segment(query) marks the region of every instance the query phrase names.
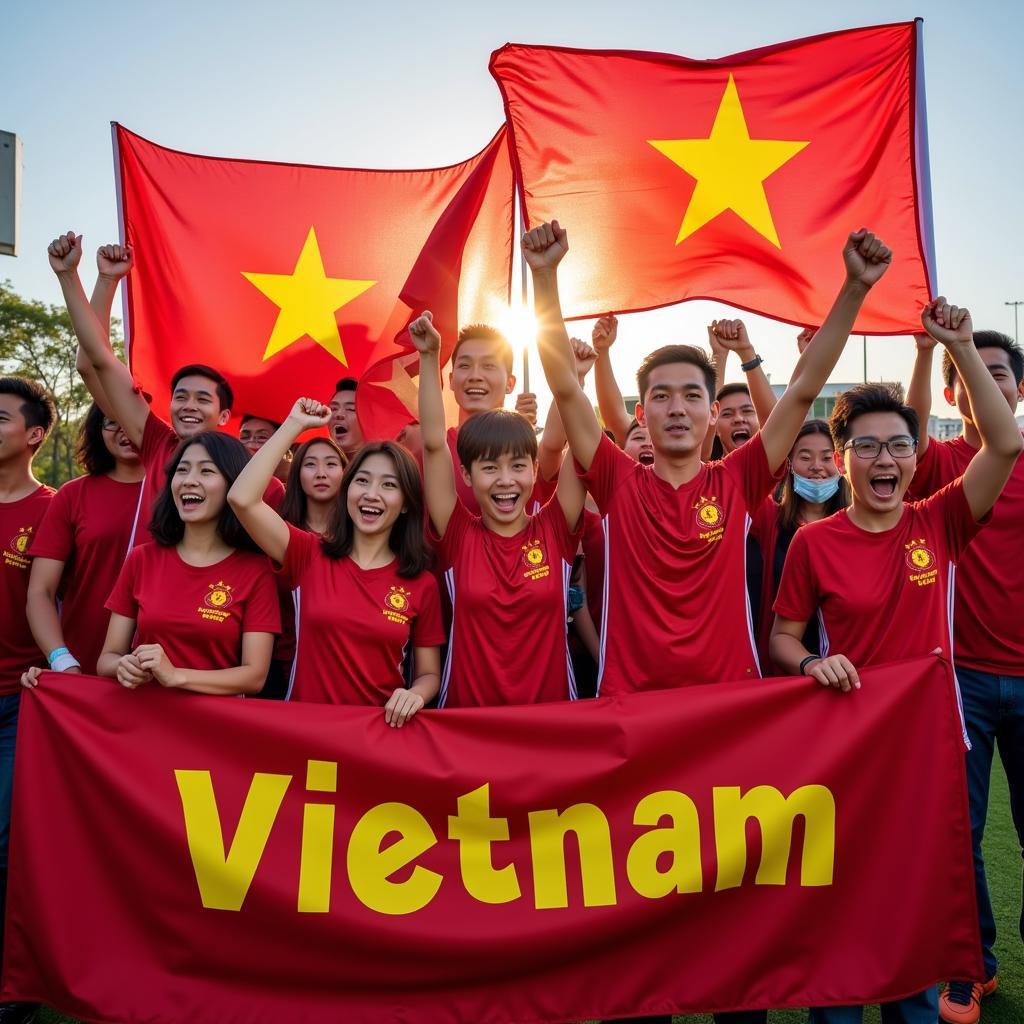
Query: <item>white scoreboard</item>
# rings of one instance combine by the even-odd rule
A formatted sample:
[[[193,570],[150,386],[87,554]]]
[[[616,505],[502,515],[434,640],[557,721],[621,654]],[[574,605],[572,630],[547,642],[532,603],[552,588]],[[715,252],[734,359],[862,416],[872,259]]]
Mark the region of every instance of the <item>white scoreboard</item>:
[[[21,189],[22,155],[22,145],[20,139],[13,133],[0,130],[0,254],[16,256],[17,252]]]

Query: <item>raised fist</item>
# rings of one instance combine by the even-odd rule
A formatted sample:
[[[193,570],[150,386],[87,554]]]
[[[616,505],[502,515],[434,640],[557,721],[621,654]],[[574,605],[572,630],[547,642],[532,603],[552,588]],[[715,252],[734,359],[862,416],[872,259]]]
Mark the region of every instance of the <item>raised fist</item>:
[[[97,266],[100,276],[116,281],[126,276],[131,270],[133,266],[133,249],[129,246],[122,246],[118,244],[109,244],[100,247],[97,251]]]
[[[598,319],[594,326],[592,333],[592,345],[595,351],[599,354],[606,352],[617,339],[617,319],[612,313]]]
[[[48,250],[49,262],[52,270],[59,274],[69,272],[76,269],[82,257],[82,236],[76,236],[73,231],[69,231],[64,235],[59,236],[50,243]]]
[[[799,354],[803,354],[805,350],[817,332],[818,328],[806,327],[801,330],[796,339]]]
[[[559,226],[558,221],[551,221],[526,232],[522,237],[522,247],[525,259],[532,270],[554,269],[568,251],[567,232]]]
[[[517,395],[516,402],[516,411],[527,419],[535,429],[537,425],[538,415],[538,407],[536,395],[529,392],[522,392]]]
[[[973,344],[973,326],[970,313],[967,308],[950,305],[944,296],[939,296],[923,309],[921,315],[922,323],[930,336],[947,348],[959,344]]]
[[[441,336],[432,323],[432,313],[425,310],[422,315],[411,323],[408,328],[411,341],[418,352],[423,353],[440,352]]]
[[[731,320],[714,320],[709,328],[709,341],[714,339],[720,347],[726,350],[738,352],[748,350],[751,346],[744,323],[739,319]]]
[[[571,338],[570,342],[576,362],[576,371],[581,383],[598,358],[598,353],[593,347],[576,338]]]
[[[289,418],[296,426],[301,426],[302,430],[310,429],[326,425],[332,415],[330,407],[314,399],[308,398],[298,398],[289,414]]]
[[[884,274],[892,260],[892,252],[883,241],[867,230],[863,228],[848,235],[843,255],[847,273],[847,279],[851,282],[860,284],[866,288],[872,287]]]

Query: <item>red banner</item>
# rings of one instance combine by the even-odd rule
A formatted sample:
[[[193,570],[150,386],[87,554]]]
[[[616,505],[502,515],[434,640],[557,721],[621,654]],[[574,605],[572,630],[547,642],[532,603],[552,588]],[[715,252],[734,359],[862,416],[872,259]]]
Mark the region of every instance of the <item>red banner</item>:
[[[920,330],[916,313],[930,299],[931,229],[919,22],[835,32],[706,61],[659,53],[584,50],[509,44],[493,53],[490,68],[503,94],[524,207],[531,225],[557,218],[569,231],[571,250],[559,272],[563,309],[571,319],[647,309],[690,299],[710,298],[785,321],[812,327],[822,323],[842,279],[841,251],[848,232],[866,225],[894,249],[893,267],[867,301],[855,327],[856,333],[899,334]]]
[[[49,674],[23,698],[18,738],[3,997],[44,1002],[85,1020],[263,1024],[328,1020],[391,1022],[548,1022],[658,1013],[873,1002],[905,996],[947,977],[982,977],[960,730],[950,667],[935,658],[864,670],[862,691],[845,696],[803,679],[713,685],[568,704],[423,713],[403,730],[389,729],[380,710],[211,698],[155,689],[128,692],[107,681]]]
[[[507,311],[512,251],[513,183],[505,126],[477,156],[449,167],[420,170],[365,170],[218,158],[178,152],[150,142],[118,125],[114,128],[123,237],[135,248],[135,267],[127,282],[127,323],[131,369],[142,386],[154,395],[154,409],[164,414],[172,373],[187,362],[207,363],[222,371],[235,388],[235,412],[282,420],[300,393],[329,401],[340,377],[360,378],[374,366],[367,390],[368,419],[376,415],[387,429],[408,422],[409,378],[400,365],[381,373],[382,362],[408,350],[395,340],[426,304],[438,312],[446,341],[453,343],[459,322],[498,318]]]

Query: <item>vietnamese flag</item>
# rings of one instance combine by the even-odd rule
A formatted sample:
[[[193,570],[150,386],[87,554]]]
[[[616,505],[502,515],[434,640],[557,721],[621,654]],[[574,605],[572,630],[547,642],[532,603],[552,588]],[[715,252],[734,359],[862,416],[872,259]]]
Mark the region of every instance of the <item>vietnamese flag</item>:
[[[481,319],[494,318],[507,308],[511,276],[513,196],[505,127],[476,157],[448,167],[422,170],[367,170],[197,156],[160,147],[115,124],[114,137],[123,238],[135,249],[135,266],[127,287],[127,329],[131,370],[141,386],[154,394],[154,410],[166,413],[170,378],[178,367],[191,362],[208,363],[223,372],[235,389],[235,411],[282,421],[297,397],[306,395],[329,401],[341,377],[362,378],[368,369],[404,350],[396,339],[418,312],[403,300],[411,274],[422,281],[424,267],[436,268],[415,300],[445,310],[445,331],[453,337],[462,308]],[[377,389],[389,400],[395,387],[389,376]]]
[[[557,219],[568,229],[572,247],[560,276],[563,308],[570,319],[649,309],[689,299],[712,299],[806,327],[822,323],[842,275],[841,251],[848,232],[866,226],[894,249],[893,267],[869,297],[855,327],[856,333],[903,334],[919,330],[918,311],[933,294],[934,264],[929,201],[920,21],[836,32],[711,60],[696,60],[666,54],[506,45],[492,54],[490,68],[503,94],[528,224]]]

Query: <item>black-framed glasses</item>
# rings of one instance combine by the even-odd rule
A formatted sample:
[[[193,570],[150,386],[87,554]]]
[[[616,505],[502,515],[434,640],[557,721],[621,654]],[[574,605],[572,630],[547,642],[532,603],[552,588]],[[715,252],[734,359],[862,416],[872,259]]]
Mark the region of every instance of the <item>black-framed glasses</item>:
[[[917,442],[911,436],[901,435],[884,441],[873,437],[861,437],[852,439],[843,446],[844,450],[851,449],[857,457],[864,459],[872,459],[877,457],[884,447],[894,459],[905,459],[911,457],[917,449]]]

